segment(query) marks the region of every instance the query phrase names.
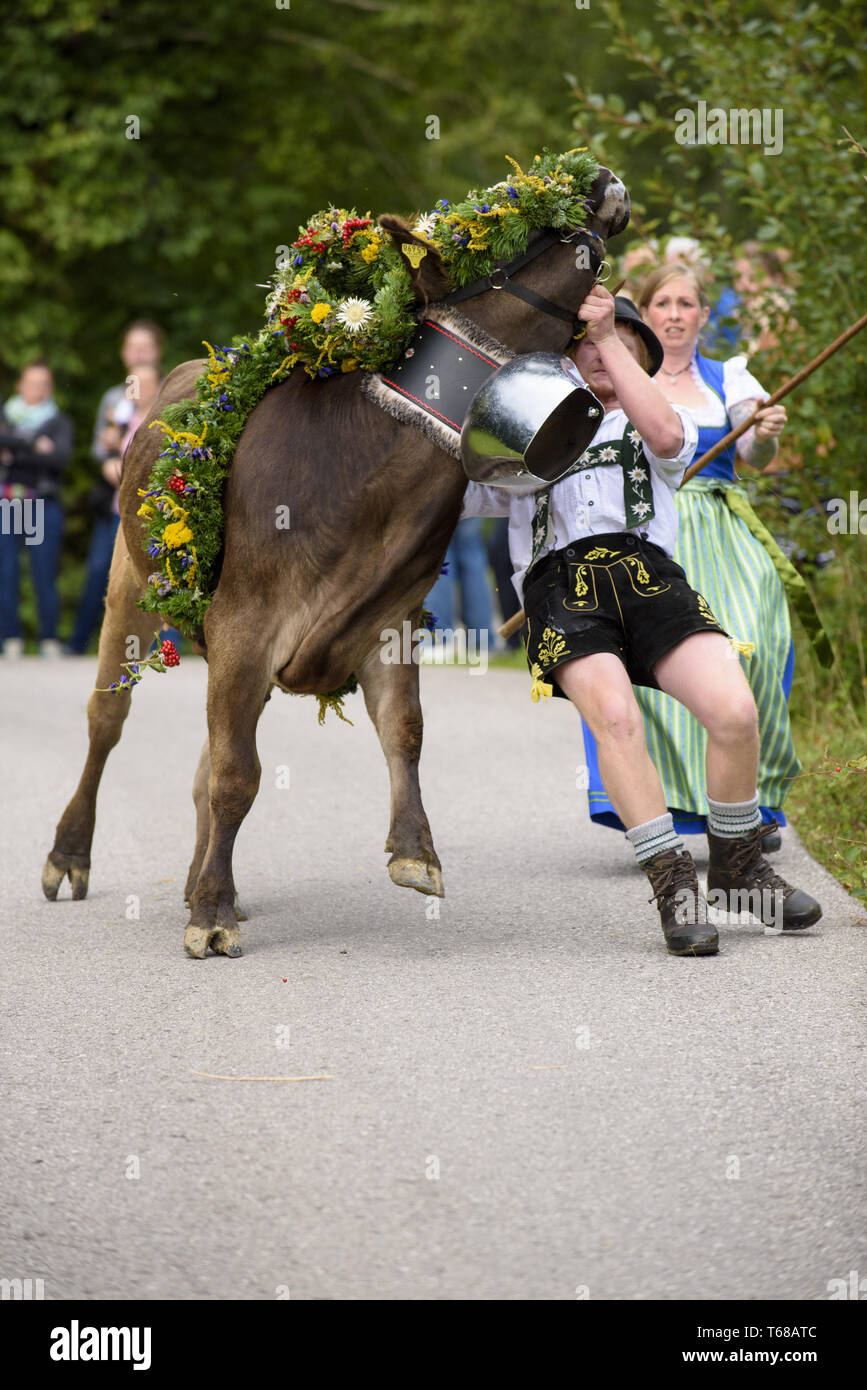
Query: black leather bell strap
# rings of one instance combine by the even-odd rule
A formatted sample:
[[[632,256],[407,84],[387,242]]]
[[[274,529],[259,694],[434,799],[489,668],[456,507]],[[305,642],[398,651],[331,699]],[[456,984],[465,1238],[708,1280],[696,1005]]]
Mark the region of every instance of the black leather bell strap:
[[[467,411],[478,390],[501,364],[498,360],[442,325],[429,320],[424,320],[394,367],[380,374],[381,380],[393,390],[459,434]]]
[[[504,290],[522,299],[537,309],[568,322],[576,331],[583,323],[575,312],[557,305],[525,286],[512,282],[511,276],[556,242],[569,240],[553,229],[549,229],[523,252],[510,261],[499,266],[487,276],[450,293],[443,302],[447,304],[455,304],[491,289]],[[585,237],[590,260],[590,267],[595,277],[602,263],[602,256],[590,242],[595,242],[604,252],[604,245],[599,237],[587,229],[581,228],[575,236],[576,244]]]

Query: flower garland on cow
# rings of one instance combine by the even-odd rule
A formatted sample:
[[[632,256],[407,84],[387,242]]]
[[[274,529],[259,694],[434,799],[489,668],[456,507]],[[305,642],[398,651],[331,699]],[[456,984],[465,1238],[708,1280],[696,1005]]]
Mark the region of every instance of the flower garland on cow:
[[[159,614],[190,636],[199,630],[212,597],[223,532],[222,493],[237,442],[249,416],[268,388],[284,380],[299,365],[310,377],[324,379],[338,373],[380,371],[394,365],[417,328],[418,307],[407,262],[416,265],[425,247],[408,243],[398,250],[388,233],[355,209],[330,208],[314,214],[287,250],[268,288],[265,325],[254,337],[236,337],[228,347],[207,344],[208,361],[196,384],[196,398],[169,405],[155,425],[163,430],[167,442],[153,470],[138,513],[146,523],[146,547],[155,564],[141,608]],[[557,155],[544,150],[526,172],[507,156],[514,170],[502,182],[481,190],[470,190],[460,203],[442,200],[415,221],[414,235],[439,251],[455,289],[471,283],[523,251],[534,228],[581,226],[586,219],[586,197],[599,170],[596,161],[582,148]],[[341,713],[340,696],[357,688],[353,677],[341,690],[320,698],[320,722],[327,706]],[[423,622],[433,629],[435,616],[425,612]]]

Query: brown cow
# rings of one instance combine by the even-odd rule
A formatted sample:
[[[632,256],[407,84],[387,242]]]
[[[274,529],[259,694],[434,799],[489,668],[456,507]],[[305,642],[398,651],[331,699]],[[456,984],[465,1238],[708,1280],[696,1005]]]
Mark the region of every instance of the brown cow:
[[[218,586],[203,623],[208,662],[207,737],[193,785],[198,834],[185,890],[191,913],[183,943],[189,956],[241,955],[232,861],[234,838],[258,791],[260,771],[255,739],[257,723],[273,686],[294,693],[331,692],[355,672],[387,761],[391,788],[388,871],[395,884],[442,896],[441,868],[420,796],[418,770],[423,728],[417,665],[383,663],[380,632],[418,619],[459,517],[466,480],[460,464],[416,429],[391,417],[362,394],[360,372],[312,381],[300,368],[268,392],[251,414],[237,446],[225,493],[224,552]],[[194,360],[174,369],[127,453],[119,499],[122,519],[114,550],[99,648],[97,686],[105,688],[120,677],[132,635],[146,651],[153,634],[155,617],[137,607],[153,564],[145,552],[139,498],[163,444],[162,433],[146,427],[169,403],[191,396],[203,363]],[[74,900],[86,897],[97,792],[107,755],[120,738],[131,696],[95,691],[88,701],[89,749],[81,780],[57,827],[55,841],[43,871],[43,891],[51,901],[68,873]],[[489,289],[460,304],[464,315],[515,353],[564,350],[573,331],[564,321],[517,297]],[[574,312],[593,283],[593,271],[578,268],[574,242],[558,240],[514,275],[519,284]],[[620,180],[603,168],[591,192],[587,228],[601,242],[623,230],[628,220],[628,196]],[[429,247],[413,277],[422,309],[442,300],[452,288],[439,255]],[[380,218],[397,244],[418,240],[401,218]],[[291,530],[275,527],[275,507],[290,507]]]

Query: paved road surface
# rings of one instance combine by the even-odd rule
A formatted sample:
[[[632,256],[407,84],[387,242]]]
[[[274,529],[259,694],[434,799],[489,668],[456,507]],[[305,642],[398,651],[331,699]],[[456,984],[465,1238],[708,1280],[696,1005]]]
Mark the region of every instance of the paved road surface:
[[[829,1281],[867,1268],[863,1239],[863,1040],[858,1011],[865,943],[863,911],[787,834],[780,870],[823,900],[825,919],[801,936],[765,936],[759,926],[725,927],[719,957],[696,961],[668,957],[644,879],[618,834],[590,825],[575,774],[582,757],[575,714],[565,702],[533,707],[523,673],[425,668],[423,786],[448,893],[439,906],[388,881],[382,847],[388,822],[386,768],[358,695],[347,703],[354,729],[333,719],[319,729],[314,701],[275,695],[260,722],[261,793],[238,838],[234,875],[247,912],[242,959],[184,957],[182,889],[193,840],[192,777],[204,731],[204,665],[192,658],[164,677],[147,676],[102,786],[88,900],[43,901],[40,868],[84,759],[84,706],[96,669],[93,661],[0,664],[4,865],[2,896],[5,1081],[2,1278],[44,1278],[46,1298],[324,1299],[827,1299]],[[235,1077],[328,1075],[333,1079],[294,1083],[209,1079],[196,1072]],[[702,867],[705,842],[690,839]]]

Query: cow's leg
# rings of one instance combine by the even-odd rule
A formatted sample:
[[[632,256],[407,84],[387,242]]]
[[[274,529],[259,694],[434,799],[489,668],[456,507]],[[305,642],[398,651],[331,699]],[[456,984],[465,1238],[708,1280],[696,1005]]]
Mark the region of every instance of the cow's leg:
[[[143,592],[130,560],[122,529],[118,529],[108,583],[105,614],[100,637],[96,686],[88,701],[89,750],[80,781],[57,826],[54,844],[43,867],[42,886],[46,897],[54,902],[64,877],[69,874],[73,900],[83,899],[87,893],[98,787],[108,755],[119,740],[132,698],[130,692],[115,694],[101,692],[123,674],[122,665],[135,659],[135,645],[130,639],[137,639],[139,654],[146,655],[160,620],[156,615],[144,612],[136,605]]]
[[[184,894],[186,906],[189,907],[209,842],[210,822],[209,788],[210,768],[210,744],[207,738],[202,749],[194,781],[192,794],[196,810],[196,842],[192,861],[189,868]],[[235,919],[241,922],[248,919],[240,904],[236,892],[234,904]]]
[[[241,955],[240,933],[236,922],[232,858],[235,837],[258,791],[261,768],[256,750],[255,733],[270,683],[265,657],[250,649],[250,632],[254,629],[253,615],[243,611],[233,614],[232,630],[214,632],[214,617],[206,627],[209,657],[208,712],[210,767],[208,779],[208,843],[190,899],[191,914],[184,938],[185,952],[195,958],[204,958],[209,946],[214,952],[234,957]]]
[[[382,648],[377,646],[366,658],[357,672],[368,713],[376,729],[388,766],[391,791],[391,816],[385,851],[391,853],[387,871],[396,885],[411,887],[426,895],[444,896],[440,861],[435,851],[429,824],[421,799],[418,771],[422,743],[423,721],[419,695],[419,669],[415,662],[389,664],[381,660]]]

